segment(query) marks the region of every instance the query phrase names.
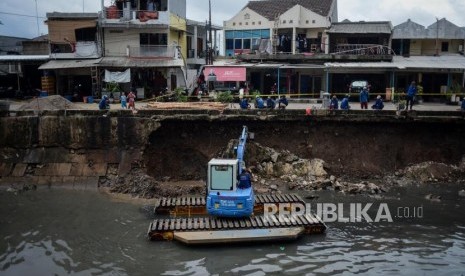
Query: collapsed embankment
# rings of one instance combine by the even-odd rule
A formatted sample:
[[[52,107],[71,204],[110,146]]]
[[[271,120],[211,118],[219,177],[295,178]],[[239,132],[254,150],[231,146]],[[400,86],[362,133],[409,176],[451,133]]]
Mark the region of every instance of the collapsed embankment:
[[[12,185],[60,186],[82,188],[94,188],[107,185],[115,191],[141,195],[146,197],[194,192],[191,188],[174,191],[164,191],[162,182],[171,181],[202,180],[206,178],[206,165],[209,159],[219,156],[225,149],[229,141],[239,137],[243,125],[247,125],[250,132],[254,133],[254,142],[263,147],[268,147],[280,152],[285,151],[304,159],[321,159],[325,161],[324,167],[328,174],[340,177],[363,179],[393,173],[409,165],[429,161],[450,164],[459,164],[465,153],[465,121],[460,118],[414,118],[381,113],[338,114],[331,116],[306,116],[300,111],[258,113],[254,112],[225,114],[202,111],[188,112],[140,112],[136,115],[126,111],[104,113],[97,111],[67,111],[19,113],[14,116],[0,116],[0,185],[6,187]],[[246,161],[249,166],[260,167],[263,163],[258,152],[260,147],[250,146],[246,154]]]

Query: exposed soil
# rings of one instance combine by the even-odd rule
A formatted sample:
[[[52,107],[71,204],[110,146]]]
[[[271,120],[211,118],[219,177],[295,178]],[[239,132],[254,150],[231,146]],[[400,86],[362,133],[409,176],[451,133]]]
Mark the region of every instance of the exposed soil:
[[[326,161],[327,173],[352,178],[371,178],[394,172],[409,165],[430,161],[448,164],[458,164],[465,153],[465,144],[463,140],[465,129],[448,124],[402,123],[391,124],[347,122],[323,122],[308,121],[282,123],[278,125],[274,122],[260,122],[248,123],[249,132],[254,132],[255,141],[261,145],[280,151],[286,150],[302,158],[309,159],[318,158]],[[144,153],[144,160],[148,174],[156,179],[161,180],[167,177],[172,180],[197,180],[206,178],[206,164],[211,158],[220,156],[231,139],[237,139],[242,129],[241,122],[177,122],[162,122],[162,127],[150,135],[150,142]],[[258,162],[252,148],[252,152],[247,151],[245,158],[248,166],[257,166]]]
[[[464,167],[461,162],[465,149],[462,139],[465,131],[450,125],[413,123],[407,124],[346,123],[330,122],[292,122],[280,125],[269,122],[256,122],[248,124],[249,131],[254,133],[255,140],[247,142],[246,163],[252,170],[254,177],[254,187],[257,193],[276,193],[292,190],[330,190],[352,193],[381,194],[393,186],[402,186],[414,183],[454,182],[465,178]],[[231,140],[238,138],[242,129],[242,122],[168,122],[164,121],[159,129],[152,134],[143,156],[142,169],[134,172],[123,181],[107,183],[113,192],[128,193],[143,197],[163,196],[168,197],[192,194],[201,195],[205,193],[206,165],[212,157],[230,157]],[[287,164],[303,162],[309,163],[313,160],[322,160],[325,174],[315,173],[300,174],[292,171],[285,174],[281,168]]]

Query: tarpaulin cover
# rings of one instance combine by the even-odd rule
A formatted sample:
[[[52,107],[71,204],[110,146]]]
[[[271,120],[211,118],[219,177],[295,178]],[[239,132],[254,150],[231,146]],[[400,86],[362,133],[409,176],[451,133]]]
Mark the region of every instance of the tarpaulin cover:
[[[107,82],[130,83],[131,79],[130,69],[125,70],[127,71],[119,72],[111,72],[107,70],[105,70],[105,77],[104,81]]]
[[[213,75],[216,75],[216,81],[245,81],[246,79],[246,68],[244,67],[210,67],[206,68],[204,73],[207,78],[212,79],[208,76],[215,74]]]

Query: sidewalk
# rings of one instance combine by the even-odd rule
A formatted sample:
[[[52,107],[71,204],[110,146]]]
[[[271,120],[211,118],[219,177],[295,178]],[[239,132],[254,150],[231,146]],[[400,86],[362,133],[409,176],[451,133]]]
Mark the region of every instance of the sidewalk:
[[[417,104],[413,106],[413,110],[424,111],[460,111],[460,105],[449,105],[442,103],[423,103],[421,104]],[[308,108],[317,109],[321,108],[321,104],[317,103],[310,103],[292,102],[292,99],[290,99],[287,109],[300,110],[304,110]],[[75,102],[73,103],[78,109],[93,110],[98,110],[98,103],[92,103]],[[19,107],[25,103],[20,101],[10,101],[10,110],[13,111],[18,110]],[[390,110],[395,111],[396,107],[393,103],[389,102],[385,102],[385,106],[384,110]],[[136,101],[136,109],[143,109],[147,106],[147,102],[141,101]],[[360,104],[357,102],[350,102],[351,110],[361,110]],[[227,109],[241,109],[238,103],[227,104]],[[118,110],[122,109],[120,104],[115,103],[110,105],[110,110]],[[374,100],[368,103],[369,110],[371,110],[371,105],[374,105]]]

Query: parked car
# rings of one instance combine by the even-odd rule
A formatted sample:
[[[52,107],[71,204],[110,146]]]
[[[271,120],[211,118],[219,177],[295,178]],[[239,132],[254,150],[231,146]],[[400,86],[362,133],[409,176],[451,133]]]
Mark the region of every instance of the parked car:
[[[369,93],[370,91],[370,85],[367,80],[355,80],[350,83],[348,94],[349,92],[349,98],[352,100],[358,100],[358,96],[359,94],[365,86],[368,90]]]

